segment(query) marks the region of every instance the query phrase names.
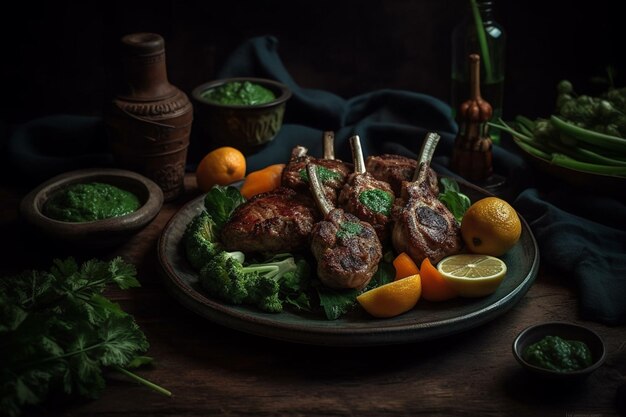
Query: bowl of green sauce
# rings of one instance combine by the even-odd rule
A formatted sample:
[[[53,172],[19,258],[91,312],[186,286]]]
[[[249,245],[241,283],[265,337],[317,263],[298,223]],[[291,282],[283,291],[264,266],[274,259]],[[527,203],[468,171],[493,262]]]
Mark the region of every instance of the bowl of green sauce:
[[[215,80],[198,86],[192,92],[195,111],[195,122],[201,133],[212,146],[233,146],[243,150],[252,150],[274,139],[282,126],[287,101],[291,96],[291,91],[287,86],[274,80],[259,78],[244,78],[240,77]]]
[[[163,194],[159,186],[151,180],[135,172],[119,169],[84,169],[65,173],[48,180],[31,191],[22,200],[20,206],[20,214],[29,224],[47,237],[67,243],[84,244],[104,246],[120,243],[131,236],[151,222],[161,209],[163,202]]]
[[[586,327],[566,322],[548,322],[531,326],[522,331],[513,342],[513,354],[517,361],[527,370],[538,376],[563,380],[574,380],[586,377],[602,365],[605,361],[606,351],[602,338],[592,330]]]

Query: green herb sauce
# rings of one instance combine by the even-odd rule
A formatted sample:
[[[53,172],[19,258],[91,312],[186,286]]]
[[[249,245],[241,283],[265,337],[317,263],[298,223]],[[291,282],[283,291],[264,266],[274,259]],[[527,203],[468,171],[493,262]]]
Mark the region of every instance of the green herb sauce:
[[[268,89],[260,85],[252,83],[248,81],[242,82],[230,82],[211,89],[203,93],[202,97],[207,100],[215,103],[228,105],[247,106],[257,105],[267,103],[273,101],[276,97],[274,93]]]
[[[364,205],[371,211],[375,213],[380,213],[386,216],[390,216],[391,209],[393,202],[393,196],[389,193],[385,191],[378,189],[372,189],[361,192],[358,197],[359,201]]]
[[[344,222],[340,224],[340,227],[336,234],[337,238],[348,238],[359,235],[364,228],[360,223],[354,222]]]
[[[319,180],[323,183],[334,180],[340,180],[342,175],[334,171],[318,165],[316,165],[316,172]],[[309,182],[309,178],[308,173],[305,168],[299,171],[300,178],[305,182]]]
[[[94,182],[93,183],[77,184],[72,185],[52,196],[45,205],[43,211],[46,216],[57,220],[69,222],[86,222],[121,216],[136,211],[141,205],[137,196],[130,192],[109,184]]]
[[[592,360],[591,353],[588,347],[584,342],[567,340],[561,338],[557,336],[546,336],[542,340],[527,347],[523,352],[523,356],[526,361],[534,365],[542,368],[561,372],[576,371],[587,367],[592,364]]]

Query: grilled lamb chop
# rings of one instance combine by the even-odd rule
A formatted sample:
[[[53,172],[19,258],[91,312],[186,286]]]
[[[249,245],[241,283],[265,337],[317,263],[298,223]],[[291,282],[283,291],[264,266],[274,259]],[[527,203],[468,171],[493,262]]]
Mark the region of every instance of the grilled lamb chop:
[[[396,252],[406,252],[419,266],[424,258],[429,258],[433,265],[446,256],[456,253],[461,249],[460,226],[447,207],[440,202],[429,181],[429,164],[440,136],[434,133],[429,133],[423,143],[418,162],[419,167],[412,182],[403,182],[401,198],[396,200],[393,212],[394,227],[392,234],[392,242]]]
[[[367,285],[378,268],[378,264],[382,256],[382,247],[372,226],[366,222],[360,221],[357,217],[338,208],[334,208],[326,199],[314,165],[310,163],[307,167],[311,185],[311,190],[318,206],[324,215],[325,219],[315,225],[311,234],[311,250],[317,261],[317,275],[323,284],[332,288],[351,288],[362,289]]]
[[[279,253],[301,250],[307,247],[310,234],[313,227],[320,217],[314,202],[309,196],[300,194],[288,188],[281,187],[273,191],[259,194],[237,208],[230,219],[224,226],[221,233],[222,242],[228,251],[236,250],[246,252]]]
[[[307,163],[316,161],[316,159],[308,155],[308,149],[299,145],[294,147],[292,151],[290,160],[283,170],[281,180],[281,185],[298,191],[304,190],[308,190],[308,184],[303,180],[303,176],[301,173],[305,168]]]
[[[328,199],[334,203],[336,202],[338,194],[351,170],[350,166],[339,160],[335,159],[334,154],[334,136],[333,132],[324,132],[323,138],[324,142],[324,159],[317,159],[307,155],[307,149],[301,146],[294,148],[291,159],[283,171],[282,178],[282,185],[293,189],[302,193],[310,193],[308,175],[306,172],[306,167],[307,163],[313,163],[319,166],[318,170],[324,186],[324,190]]]
[[[374,178],[388,183],[391,187],[395,195],[399,197],[401,193],[403,181],[411,181],[417,169],[417,161],[407,157],[399,155],[385,154],[378,156],[369,156],[366,161],[366,169]],[[429,182],[433,188],[434,192],[438,194],[437,174],[429,166]]]
[[[341,208],[373,226],[380,241],[384,242],[389,234],[391,210],[395,197],[390,185],[383,181],[378,180],[366,171],[359,136],[355,135],[350,138],[350,143],[354,161],[355,172],[349,176],[339,195],[338,203]]]

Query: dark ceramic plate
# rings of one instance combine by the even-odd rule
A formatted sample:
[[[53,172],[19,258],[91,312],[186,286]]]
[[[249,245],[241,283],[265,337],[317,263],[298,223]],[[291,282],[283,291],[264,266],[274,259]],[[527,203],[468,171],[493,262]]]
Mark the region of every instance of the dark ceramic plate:
[[[165,282],[170,291],[184,306],[216,323],[245,332],[276,339],[309,344],[354,346],[395,344],[428,340],[466,331],[494,319],[515,305],[525,294],[535,279],[539,264],[539,255],[536,242],[526,222],[522,219],[522,233],[519,242],[502,258],[508,266],[508,274],[495,293],[483,298],[469,299],[456,299],[439,303],[430,303],[423,300],[412,311],[390,319],[373,319],[359,308],[339,320],[329,321],[321,316],[295,313],[287,311],[279,314],[264,313],[244,306],[233,306],[207,296],[200,288],[197,274],[186,261],[180,244],[185,228],[189,221],[203,209],[203,197],[198,197],[183,207],[167,224],[158,242],[158,257]],[[473,202],[488,195],[486,191],[476,188],[461,187]]]

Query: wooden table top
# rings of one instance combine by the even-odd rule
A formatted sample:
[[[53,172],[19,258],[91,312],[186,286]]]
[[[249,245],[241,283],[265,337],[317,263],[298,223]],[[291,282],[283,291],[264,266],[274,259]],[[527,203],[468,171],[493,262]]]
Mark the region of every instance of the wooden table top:
[[[150,342],[149,355],[155,358],[155,366],[136,370],[138,374],[172,391],[172,398],[160,395],[117,374],[107,374],[107,387],[100,399],[58,408],[39,410],[41,415],[66,416],[214,416],[276,416],[280,415],[313,416],[446,416],[450,415],[475,416],[617,416],[616,395],[618,387],[626,383],[626,334],[624,327],[610,327],[578,319],[576,294],[567,278],[542,269],[526,296],[507,313],[480,327],[461,334],[423,343],[359,348],[309,346],[278,341],[250,335],[216,325],[185,309],[167,292],[158,275],[156,242],[165,224],[185,202],[197,195],[194,177],[186,177],[187,195],[174,203],[167,203],[153,222],[129,241],[111,251],[102,251],[93,255],[103,258],[120,255],[137,266],[142,288],[124,291],[111,289],[106,294],[134,316]],[[606,363],[583,382],[570,386],[534,380],[518,365],[511,352],[512,341],[521,330],[536,323],[556,320],[585,324],[603,337],[608,353]],[[2,270],[29,267],[47,267],[54,256],[64,256],[60,250],[40,251],[33,255],[31,246],[21,231],[17,211],[21,191],[2,189],[0,193],[0,225],[5,244]]]

